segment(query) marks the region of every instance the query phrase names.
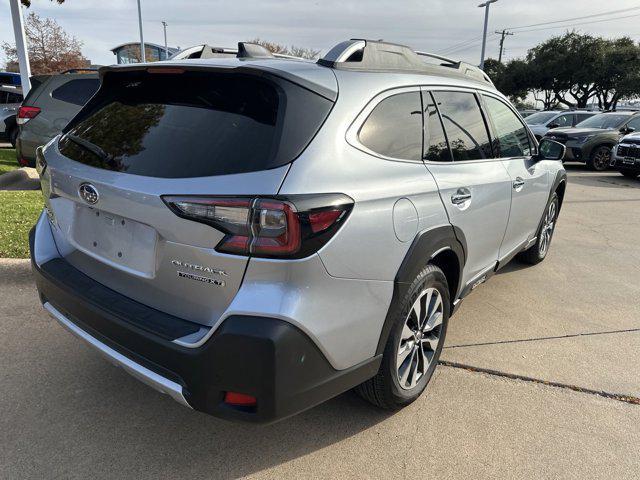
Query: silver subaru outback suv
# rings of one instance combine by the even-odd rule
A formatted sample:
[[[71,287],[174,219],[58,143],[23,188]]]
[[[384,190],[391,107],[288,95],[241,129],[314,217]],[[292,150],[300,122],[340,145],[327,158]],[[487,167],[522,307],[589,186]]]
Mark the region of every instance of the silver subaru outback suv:
[[[463,298],[516,256],[533,265],[546,257],[567,184],[561,161],[564,146],[545,139],[539,145],[511,105],[478,68],[387,43],[352,39],[336,46],[317,62],[275,58],[255,45],[240,43],[236,57],[107,67],[100,70],[101,87],[61,134],[36,153],[46,206],[30,237],[32,261],[41,302],[57,321],[131,374],[190,408],[231,419],[266,423],[293,415],[354,387],[361,396],[380,407],[397,410],[415,400],[427,386],[442,350],[449,318]]]

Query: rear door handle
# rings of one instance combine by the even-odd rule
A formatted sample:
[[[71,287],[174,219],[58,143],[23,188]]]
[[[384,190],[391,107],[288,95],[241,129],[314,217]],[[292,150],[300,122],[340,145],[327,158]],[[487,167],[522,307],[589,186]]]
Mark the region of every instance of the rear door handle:
[[[451,196],[451,202],[455,205],[459,205],[463,204],[468,201],[472,198],[471,192],[467,189],[463,188],[460,188],[456,193]]]
[[[515,191],[520,191],[525,184],[525,180],[520,177],[517,177],[513,182],[513,189],[517,190]]]

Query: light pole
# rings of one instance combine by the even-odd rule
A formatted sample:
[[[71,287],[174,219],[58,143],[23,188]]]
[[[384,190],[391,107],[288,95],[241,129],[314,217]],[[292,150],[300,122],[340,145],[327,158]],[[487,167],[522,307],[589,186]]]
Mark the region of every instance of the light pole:
[[[141,0],[137,0],[138,12],[139,24],[140,38],[141,58],[141,62],[146,62],[145,49],[143,34],[142,14],[141,11]]]
[[[162,23],[164,31],[164,38],[165,56],[165,60],[169,58],[169,53],[167,43],[167,25],[166,21],[162,21],[161,23]]]
[[[480,69],[484,71],[484,61],[485,57],[486,41],[488,24],[488,20],[490,4],[497,2],[499,0],[487,0],[487,1],[477,6],[480,8],[484,7],[485,9],[484,26],[482,46]]]
[[[14,34],[16,42],[16,47],[21,78],[22,95],[26,96],[30,89],[30,68],[27,49],[22,12],[19,0],[10,0],[10,6],[13,24]]]

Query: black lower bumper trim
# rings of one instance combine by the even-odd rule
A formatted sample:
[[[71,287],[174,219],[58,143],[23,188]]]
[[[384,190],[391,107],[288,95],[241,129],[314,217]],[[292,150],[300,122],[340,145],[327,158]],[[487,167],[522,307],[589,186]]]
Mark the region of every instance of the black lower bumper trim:
[[[278,319],[248,316],[233,316],[226,319],[206,343],[197,348],[189,348],[179,345],[128,320],[123,319],[120,314],[101,307],[91,295],[94,280],[84,276],[84,288],[78,289],[76,285],[58,276],[62,272],[74,275],[73,268],[62,259],[56,259],[56,269],[39,266],[31,259],[37,286],[42,300],[50,303],[76,325],[100,341],[134,361],[184,387],[184,396],[193,408],[219,417],[255,422],[272,422],[308,409],[361,383],[376,374],[380,366],[381,355],[346,370],[335,371],[312,340],[299,329],[287,322]],[[257,397],[257,406],[253,412],[226,405],[223,401],[225,391],[233,391]]]

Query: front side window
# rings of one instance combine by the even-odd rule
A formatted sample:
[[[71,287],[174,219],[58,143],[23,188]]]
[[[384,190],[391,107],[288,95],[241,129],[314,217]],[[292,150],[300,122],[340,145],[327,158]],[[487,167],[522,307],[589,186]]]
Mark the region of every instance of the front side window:
[[[440,91],[432,93],[440,111],[453,155],[454,161],[459,161],[491,158],[492,151],[488,133],[477,99],[473,93],[461,92],[447,92]]]
[[[451,161],[451,157],[447,141],[439,115],[432,97],[429,92],[423,92],[423,99],[425,129],[424,142],[424,154],[423,158],[428,161],[443,162]]]
[[[527,130],[520,120],[506,104],[495,98],[487,96],[484,96],[487,112],[495,129],[496,139],[498,143],[501,158],[528,156],[531,152]]]
[[[422,154],[422,109],[420,92],[409,92],[390,96],[380,102],[372,111],[360,129],[358,136],[360,143],[377,154],[392,158],[411,160],[421,160]]]
[[[628,123],[625,127],[630,128],[635,131],[639,131],[640,129],[640,116],[636,116],[638,117],[633,117]]]

